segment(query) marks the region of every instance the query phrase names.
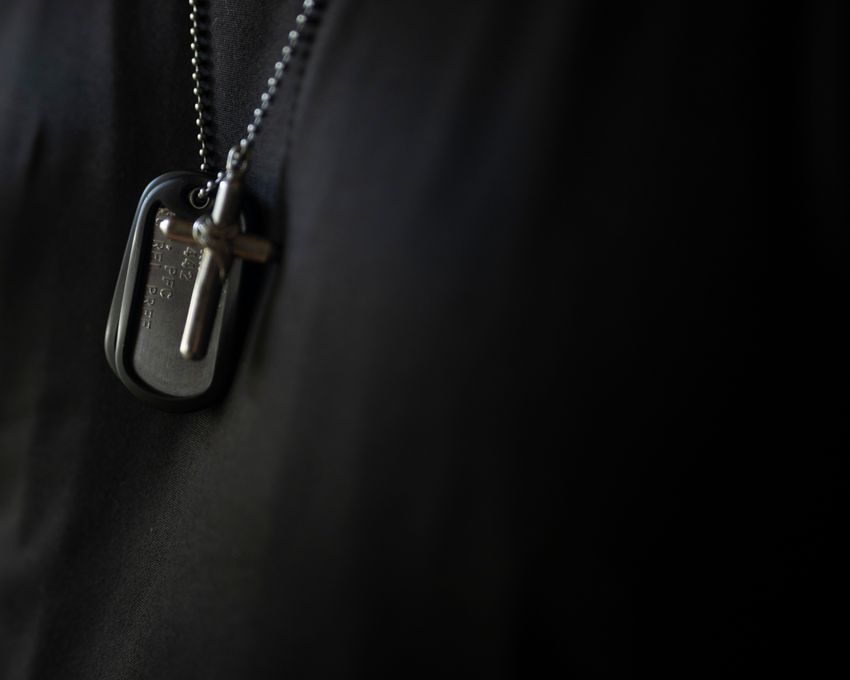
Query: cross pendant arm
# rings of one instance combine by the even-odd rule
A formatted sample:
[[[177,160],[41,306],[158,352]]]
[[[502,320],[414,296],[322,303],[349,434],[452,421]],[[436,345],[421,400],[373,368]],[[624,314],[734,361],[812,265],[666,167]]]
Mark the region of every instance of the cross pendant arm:
[[[253,234],[239,233],[231,241],[232,255],[237,258],[251,262],[264,264],[274,259],[278,253],[278,249],[275,243],[265,238]],[[169,216],[159,221],[159,227],[162,233],[170,240],[191,245],[197,245],[193,232],[193,223],[189,220],[182,219],[175,216]]]

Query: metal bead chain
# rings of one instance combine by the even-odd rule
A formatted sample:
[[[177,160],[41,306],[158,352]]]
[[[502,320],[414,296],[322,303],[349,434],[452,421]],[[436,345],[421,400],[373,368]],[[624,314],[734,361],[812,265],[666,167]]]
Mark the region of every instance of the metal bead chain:
[[[209,158],[212,152],[211,144],[207,137],[207,121],[204,103],[205,85],[202,79],[201,70],[201,56],[199,46],[199,12],[196,0],[189,0],[190,10],[189,16],[190,22],[190,47],[192,54],[191,63],[193,67],[193,92],[195,99],[196,125],[198,129],[197,138],[200,146],[199,153],[201,159],[200,170],[205,173],[211,170]]]
[[[204,187],[197,192],[198,199],[202,201],[217,187],[227,174],[245,172],[256,138],[260,131],[266,115],[273,102],[278,87],[289,67],[305,28],[315,8],[315,0],[304,0],[301,11],[297,16],[295,28],[288,33],[288,42],[281,50],[279,60],[275,63],[273,75],[268,78],[266,90],[261,95],[258,107],[254,109],[252,122],[247,125],[245,134],[233,148],[229,155],[225,171],[218,172],[215,178],[208,180]],[[201,169],[203,173],[210,170],[208,156],[210,149],[205,130],[204,110],[201,95],[203,91],[201,80],[197,35],[197,11],[196,0],[189,0],[193,58],[196,104],[198,115],[196,122],[199,130],[198,139],[200,143]]]

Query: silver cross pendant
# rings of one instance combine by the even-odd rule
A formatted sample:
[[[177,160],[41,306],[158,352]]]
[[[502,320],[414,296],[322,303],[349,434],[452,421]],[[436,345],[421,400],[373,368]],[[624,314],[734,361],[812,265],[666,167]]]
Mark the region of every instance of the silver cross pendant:
[[[193,410],[207,406],[225,394],[234,367],[241,333],[237,311],[243,262],[264,263],[276,257],[278,246],[263,237],[245,233],[242,209],[242,177],[246,163],[239,161],[237,149],[231,150],[226,169],[209,212],[209,198],[200,206],[196,196],[209,178],[196,172],[171,172],[153,181],[144,192],[133,223],[107,324],[105,343],[108,364],[134,395],[159,408],[175,411]]]
[[[242,233],[241,202],[242,184],[241,179],[242,171],[229,170],[219,185],[211,214],[200,215],[194,222],[174,216],[167,216],[158,223],[162,234],[172,241],[189,244],[197,243],[203,247],[202,257],[193,289],[184,330],[180,344],[180,353],[185,359],[198,360],[205,355],[215,319],[222,285],[226,280],[234,258],[257,263],[266,263],[276,255],[276,247],[270,240],[254,235]]]

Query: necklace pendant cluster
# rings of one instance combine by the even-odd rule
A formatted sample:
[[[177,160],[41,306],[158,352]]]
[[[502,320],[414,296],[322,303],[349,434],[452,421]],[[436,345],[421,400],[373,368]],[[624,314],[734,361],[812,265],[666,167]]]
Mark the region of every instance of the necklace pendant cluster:
[[[240,208],[240,188],[238,179],[221,182],[214,201],[197,202],[197,193],[207,176],[196,172],[171,172],[154,179],[143,192],[130,232],[109,315],[105,338],[105,350],[109,365],[133,395],[156,407],[172,411],[194,410],[211,404],[225,394],[236,362],[240,328],[238,311],[244,260],[267,261],[275,251],[269,242],[245,234],[245,221]]]
[[[315,0],[305,0],[278,58],[243,138],[229,152],[225,169],[210,177],[210,140],[207,129],[202,62],[206,61],[198,39],[208,22],[199,10],[198,0],[189,0],[190,44],[202,172],[172,172],[155,179],[144,191],[132,225],[107,323],[105,349],[109,366],[134,395],[158,408],[176,411],[194,410],[211,404],[226,392],[236,361],[238,338],[246,320],[237,311],[243,262],[265,263],[277,257],[279,248],[271,241],[246,231],[242,205],[243,180],[257,135],[311,18],[315,18]]]

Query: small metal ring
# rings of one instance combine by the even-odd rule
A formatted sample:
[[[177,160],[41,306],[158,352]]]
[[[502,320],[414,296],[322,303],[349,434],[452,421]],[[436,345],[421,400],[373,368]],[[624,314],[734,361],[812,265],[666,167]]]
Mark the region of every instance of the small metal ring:
[[[199,198],[202,187],[198,187],[189,192],[189,202],[192,207],[198,210],[202,210],[209,206],[210,202],[210,197],[207,193],[202,200]]]
[[[244,138],[239,143],[235,145],[229,150],[226,165],[227,172],[229,176],[241,176],[246,172],[248,165],[250,150],[250,146]]]

